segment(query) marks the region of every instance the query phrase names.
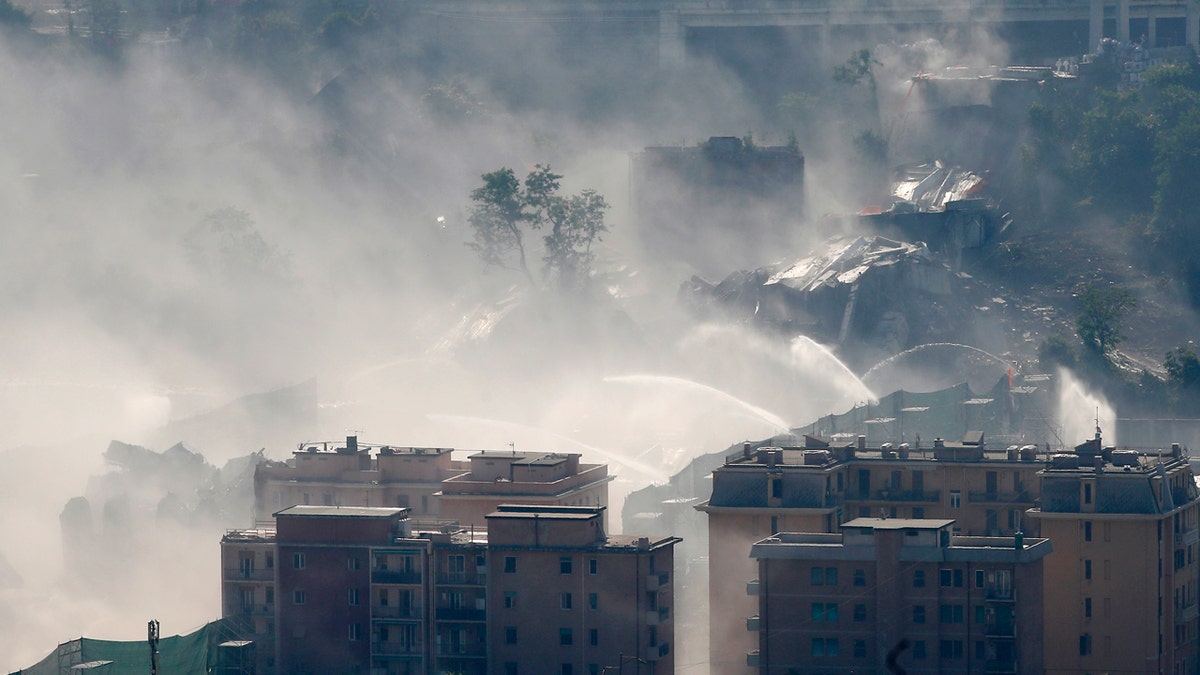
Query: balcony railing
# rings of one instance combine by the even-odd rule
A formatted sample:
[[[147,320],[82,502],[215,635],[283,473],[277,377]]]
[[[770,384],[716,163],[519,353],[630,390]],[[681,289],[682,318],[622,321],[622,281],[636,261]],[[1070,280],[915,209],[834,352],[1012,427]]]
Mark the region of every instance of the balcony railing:
[[[438,583],[441,585],[457,585],[480,586],[486,585],[487,576],[486,573],[479,574],[462,572],[464,573],[447,573],[438,576]]]
[[[1018,671],[1017,662],[1009,660],[987,660],[984,664],[984,671],[990,675],[1003,675],[1017,673]]]
[[[411,584],[418,585],[422,583],[422,576],[420,572],[410,571],[374,570],[371,577],[373,583],[382,584]]]
[[[1011,587],[1005,588],[989,587],[986,592],[986,600],[990,601],[1005,602],[1011,602],[1015,601],[1015,589]]]
[[[656,610],[650,610],[645,612],[645,622],[647,625],[656,626],[670,618],[670,611],[668,607],[661,607]]]
[[[482,644],[443,644],[437,646],[436,653],[438,657],[481,657],[486,656],[486,647]]]
[[[760,587],[760,583],[758,579],[750,580],[746,585],[746,591],[747,595],[751,596],[755,596],[759,595]]]
[[[940,500],[941,491],[915,490],[902,490],[889,488],[885,488],[876,491],[873,498],[880,501],[899,502],[936,503]]]
[[[1200,528],[1192,527],[1194,528],[1184,531],[1175,533],[1175,549],[1184,549],[1188,546],[1200,542]]]
[[[422,646],[418,643],[381,642],[377,642],[372,644],[372,655],[420,655],[423,651]]]
[[[663,642],[657,645],[653,645],[646,648],[645,653],[645,660],[651,662],[656,661],[669,653],[669,643]]]
[[[746,654],[746,663],[748,667],[755,668],[760,667],[760,650],[754,650]]]
[[[1200,617],[1200,603],[1193,601],[1190,605],[1184,606],[1177,606],[1175,614],[1175,624],[1185,624]]]
[[[668,584],[670,580],[670,576],[669,572],[661,572],[661,573],[648,574],[646,583],[647,587],[647,591],[655,591]]]
[[[1011,623],[1007,624],[990,624],[985,627],[985,635],[989,637],[1010,638],[1015,637],[1015,626]]]
[[[227,568],[223,570],[223,577],[225,581],[274,581],[274,569],[256,569],[234,568]]]
[[[479,621],[481,622],[486,620],[486,610],[482,609],[466,608],[440,608],[436,608],[435,617],[437,621]]]
[[[759,615],[754,615],[746,618],[746,627],[747,631],[754,632],[758,632],[760,629],[760,619]]]
[[[267,605],[258,604],[247,604],[238,606],[237,613],[250,616],[274,616],[274,604]]]
[[[1035,501],[1029,492],[1022,490],[1023,491],[1009,492],[988,491],[982,492],[968,492],[968,501],[972,503],[1027,503],[1031,504]]]
[[[377,619],[420,619],[423,615],[422,607],[416,606],[405,607],[388,605],[390,606],[376,606],[372,607],[372,618]]]

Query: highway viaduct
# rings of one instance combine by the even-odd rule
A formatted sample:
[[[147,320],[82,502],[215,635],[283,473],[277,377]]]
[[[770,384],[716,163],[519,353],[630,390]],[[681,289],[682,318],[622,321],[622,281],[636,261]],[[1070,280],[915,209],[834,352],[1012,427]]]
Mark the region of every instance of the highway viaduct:
[[[816,30],[823,47],[828,47],[832,29],[840,27],[969,25],[1072,22],[1088,25],[1088,49],[1093,51],[1102,39],[1106,20],[1115,22],[1115,38],[1129,42],[1131,21],[1146,22],[1145,40],[1148,46],[1158,46],[1158,20],[1183,19],[1185,40],[1194,49],[1200,48],[1200,0],[675,0],[527,0],[463,0],[459,1],[425,0],[415,5],[420,12],[451,19],[502,22],[546,23],[577,22],[657,22],[659,67],[680,68],[686,60],[685,40],[689,29],[780,27],[808,27]]]

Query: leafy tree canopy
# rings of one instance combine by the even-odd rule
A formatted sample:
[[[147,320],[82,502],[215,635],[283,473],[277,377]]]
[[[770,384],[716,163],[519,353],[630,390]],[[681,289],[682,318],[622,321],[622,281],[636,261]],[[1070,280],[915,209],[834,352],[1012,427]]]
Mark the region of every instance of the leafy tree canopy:
[[[1136,306],[1136,301],[1132,293],[1126,289],[1118,287],[1103,289],[1089,285],[1078,293],[1079,312],[1076,318],[1076,330],[1078,335],[1088,349],[1106,358],[1111,354],[1122,340],[1124,327],[1123,322],[1128,312]]]
[[[468,221],[473,231],[473,241],[468,244],[489,265],[512,268],[521,271],[532,284],[537,284],[527,262],[526,235],[533,231],[542,231],[542,280],[563,288],[582,285],[589,277],[594,256],[592,246],[609,229],[604,219],[608,206],[603,196],[589,189],[568,197],[559,194],[561,175],[553,172],[550,167],[538,164],[521,183],[512,169],[504,168],[482,175],[483,184],[470,193],[473,204]]]

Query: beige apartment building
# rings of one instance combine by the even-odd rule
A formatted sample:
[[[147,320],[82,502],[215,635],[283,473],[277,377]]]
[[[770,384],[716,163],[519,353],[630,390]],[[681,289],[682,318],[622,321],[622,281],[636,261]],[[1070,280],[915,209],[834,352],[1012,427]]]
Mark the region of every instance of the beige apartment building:
[[[675,672],[673,565],[676,538],[606,535],[600,507],[505,506],[487,516],[489,552],[493,566],[488,602],[489,672],[499,675],[596,675],[604,673],[663,675]]]
[[[953,519],[858,518],[843,524],[839,533],[779,533],[755,543],[750,554],[758,566],[758,578],[749,586],[758,604],[758,612],[747,620],[747,627],[758,640],[758,647],[747,656],[748,665],[765,674],[794,675],[839,672],[881,672],[890,655],[909,673],[1042,673],[1043,560],[1051,551],[1050,542],[1042,538],[953,536]]]
[[[1099,438],[1053,456],[1032,446],[990,449],[981,434],[974,433],[958,443],[935,441],[931,447],[886,444],[867,449],[864,439],[834,443],[808,436],[803,447],[745,449],[714,471],[711,499],[695,507],[708,515],[710,543],[710,655],[713,674],[757,672],[747,655],[759,648],[756,632],[745,630],[746,619],[757,611],[757,599],[746,595],[745,581],[757,577],[757,567],[748,556],[751,544],[778,532],[836,533],[854,518],[873,517],[953,520],[952,535],[1000,537],[1023,535],[1050,539],[1055,551],[1044,563],[1046,593],[1045,669],[1054,673],[1117,672],[1199,672],[1197,644],[1197,499],[1193,473],[1178,445],[1163,456],[1102,447]],[[1136,647],[1118,649],[1124,640]]]
[[[678,539],[605,535],[603,507],[502,505],[486,519],[492,532],[453,524],[427,531],[410,519],[408,508],[297,505],[276,513],[276,527],[228,532],[221,541],[223,613],[252,644],[256,672],[261,674],[358,673],[377,675],[611,672],[623,664],[627,673],[673,673],[673,548]]]
[[[1073,453],[1054,456],[1041,474],[1040,505],[1029,512],[1030,521],[1052,542],[1056,553],[1046,559],[1046,673],[1061,674],[1092,672],[1185,674],[1200,672],[1200,653],[1197,642],[1200,578],[1200,528],[1195,477],[1178,444],[1166,455],[1144,455],[1131,450],[1103,450],[1096,443],[1082,445]]]
[[[607,506],[609,477],[606,464],[582,464],[578,453],[487,451],[473,453],[466,461],[452,459],[454,449],[368,445],[349,435],[344,442],[303,443],[288,462],[260,462],[255,473],[255,522],[270,522],[271,514],[294,505],[386,507],[406,507],[415,519],[424,521],[443,520],[484,528],[486,515],[504,503]]]

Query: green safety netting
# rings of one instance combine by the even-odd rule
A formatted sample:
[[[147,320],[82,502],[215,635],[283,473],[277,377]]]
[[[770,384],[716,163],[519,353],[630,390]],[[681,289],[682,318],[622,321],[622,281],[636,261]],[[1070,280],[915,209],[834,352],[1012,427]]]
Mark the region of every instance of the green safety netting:
[[[23,675],[144,675],[150,672],[150,649],[147,641],[117,641],[93,639],[84,637],[61,644],[39,663],[17,672]],[[158,672],[173,675],[206,675],[222,670],[220,644],[237,638],[230,625],[223,619],[208,624],[187,635],[163,637],[158,642]]]

